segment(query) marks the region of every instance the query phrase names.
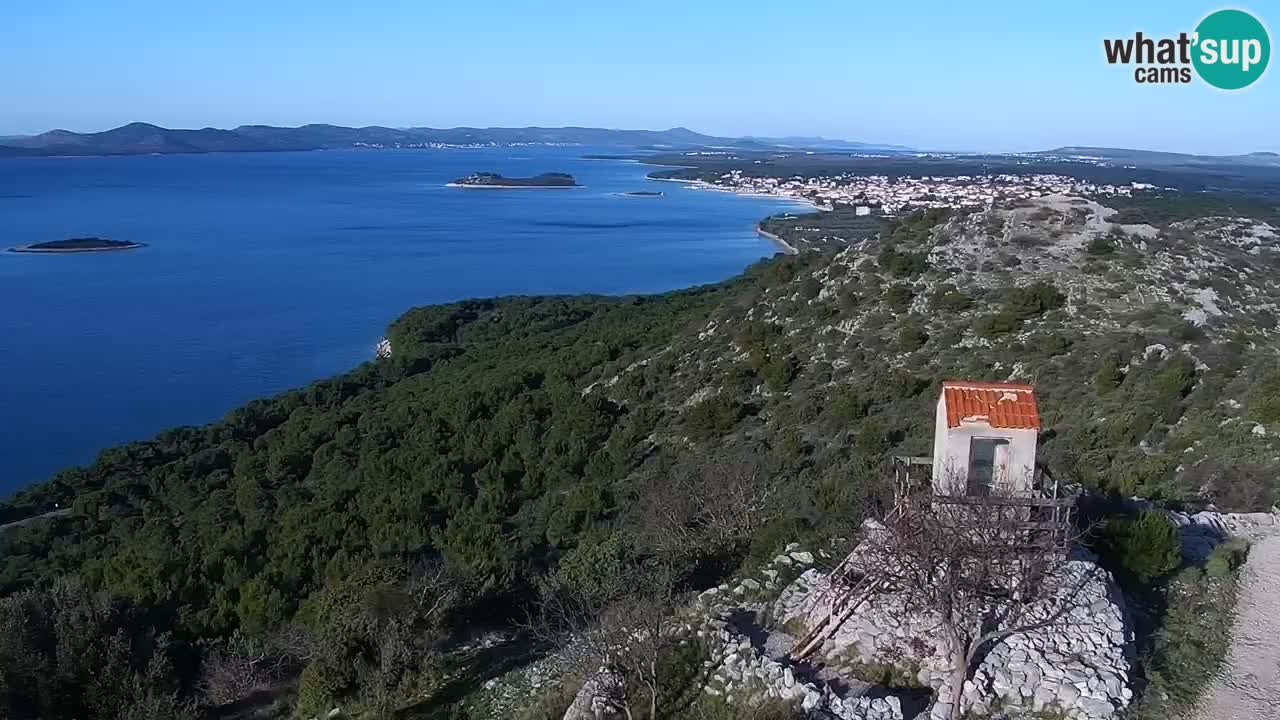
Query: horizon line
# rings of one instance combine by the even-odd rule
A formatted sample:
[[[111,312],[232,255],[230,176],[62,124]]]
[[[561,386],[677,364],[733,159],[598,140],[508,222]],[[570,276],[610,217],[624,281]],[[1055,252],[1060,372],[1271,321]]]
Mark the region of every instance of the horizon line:
[[[309,122],[297,125],[274,125],[267,123],[242,123],[229,128],[210,125],[200,127],[170,127],[141,120],[136,120],[98,130],[79,131],[56,127],[37,132],[0,132],[0,147],[7,139],[27,139],[58,132],[80,135],[95,135],[135,125],[143,125],[169,131],[197,131],[213,130],[231,132],[244,128],[265,127],[294,130],[310,127],[327,127],[348,129],[427,130],[449,131],[454,130],[599,130],[617,132],[641,132],[658,133],[683,131],[714,139],[737,140],[811,140],[896,148],[918,153],[972,155],[1014,155],[1034,153],[1049,153],[1061,149],[1130,151],[1203,157],[1232,158],[1279,153],[1266,149],[1230,154],[1202,153],[1179,150],[1127,147],[1116,145],[1097,145],[1062,143],[1053,147],[1034,150],[982,150],[926,149],[894,142],[876,142],[818,135],[795,134],[777,135],[759,134],[721,135],[695,130],[683,125],[676,125],[666,128],[641,128],[609,127],[594,125],[464,125],[450,126],[412,125],[343,125],[326,122]]]

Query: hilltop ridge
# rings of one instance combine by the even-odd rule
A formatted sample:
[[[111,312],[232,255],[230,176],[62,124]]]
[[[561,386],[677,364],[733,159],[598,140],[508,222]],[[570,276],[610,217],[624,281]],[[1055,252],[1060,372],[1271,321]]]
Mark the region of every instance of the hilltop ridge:
[[[490,128],[459,127],[444,129],[424,127],[398,128],[371,126],[356,128],[325,124],[282,127],[263,125],[244,125],[234,128],[171,129],[137,121],[117,128],[91,133],[78,133],[60,129],[33,136],[0,139],[0,157],[88,155],[114,155],[231,152],[260,152],[355,148],[478,147],[508,145],[575,145],[662,149],[718,147],[776,147],[788,142],[763,138],[735,138],[710,136],[681,127],[664,130],[630,130],[578,127],[552,127]],[[846,148],[879,147],[842,141],[823,141],[825,145]]]

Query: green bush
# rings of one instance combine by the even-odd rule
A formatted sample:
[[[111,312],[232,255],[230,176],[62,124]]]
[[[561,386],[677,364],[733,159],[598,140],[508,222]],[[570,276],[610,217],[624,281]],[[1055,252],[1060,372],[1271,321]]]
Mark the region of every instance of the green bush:
[[[912,289],[907,285],[903,283],[899,283],[892,286],[885,292],[884,299],[886,306],[895,313],[902,313],[908,310],[915,295]]]
[[[999,312],[978,318],[974,324],[974,331],[979,337],[992,338],[1011,333],[1017,331],[1021,326],[1021,321],[1016,317],[1006,312]]]
[[[1005,311],[1020,320],[1026,320],[1062,306],[1065,302],[1066,296],[1053,285],[1041,281],[1027,286],[1012,289],[1007,292]]]
[[[869,400],[861,388],[855,385],[842,385],[828,398],[830,411],[827,416],[832,427],[837,429],[845,427],[864,418],[868,411],[870,404]]]
[[[745,413],[745,405],[722,392],[690,407],[685,414],[686,429],[695,440],[704,440],[725,435],[729,433]]]
[[[347,692],[355,680],[355,673],[326,657],[322,657],[310,662],[300,676],[296,712],[299,717],[324,716],[333,706],[337,699]]]
[[[1249,550],[1249,543],[1241,538],[1233,538],[1222,543],[1214,550],[1206,561],[1204,571],[1211,578],[1224,578],[1237,571],[1247,561]]]
[[[811,300],[819,295],[822,289],[822,283],[815,278],[811,276],[801,282],[799,293],[801,298],[807,300]]]
[[[1115,253],[1117,248],[1116,244],[1109,236],[1100,236],[1093,238],[1086,246],[1085,251],[1089,256],[1101,257],[1111,255]]]
[[[1148,685],[1139,703],[1133,708],[1132,717],[1136,720],[1164,720],[1171,717],[1180,717],[1197,706],[1204,691],[1220,668],[1229,648],[1238,590],[1239,569],[1248,549],[1240,542],[1227,542],[1215,550],[1204,570],[1191,567],[1177,574],[1170,583],[1165,599],[1167,610],[1145,663]]]
[[[1093,377],[1095,391],[1100,396],[1106,396],[1120,386],[1125,376],[1121,370],[1118,359],[1113,355],[1107,355]]]
[[[930,336],[920,324],[912,323],[903,327],[899,332],[897,338],[897,349],[903,352],[912,352],[921,348],[926,344]]]
[[[1055,356],[1064,354],[1068,352],[1073,344],[1072,340],[1061,335],[1057,334],[1049,334],[1040,337],[1037,342],[1037,350],[1042,354],[1048,356]]]
[[[1248,413],[1250,419],[1256,422],[1265,424],[1280,423],[1280,371],[1273,371],[1266,375],[1252,386],[1249,398]]]
[[[799,372],[800,366],[799,362],[793,354],[779,357],[771,357],[761,369],[761,373],[770,391],[775,392],[784,392]]]
[[[1162,495],[1164,488],[1174,476],[1178,461],[1176,457],[1161,453],[1149,454],[1140,450],[1134,449],[1118,453],[1112,460],[1105,489],[1123,495],[1138,495],[1153,497]],[[1139,412],[1116,418],[1115,422],[1125,422],[1129,426],[1121,444],[1134,444],[1148,433],[1154,420],[1154,415]],[[1116,427],[1115,432],[1120,433],[1120,429]]]
[[[1108,520],[1102,527],[1097,545],[1104,562],[1124,580],[1143,586],[1149,585],[1178,567],[1181,558],[1179,534],[1176,528],[1161,512],[1145,511],[1135,518],[1121,517]]]
[[[555,589],[561,589],[575,597],[584,599],[594,605],[602,605],[624,593],[628,588],[622,586],[631,559],[630,550],[624,536],[620,534],[611,534],[594,541],[585,541],[564,555],[552,577]]]
[[[973,305],[973,300],[967,295],[959,291],[954,285],[948,284],[939,285],[930,298],[930,306],[932,310],[943,313],[956,314],[970,309]]]
[[[888,242],[882,249],[877,258],[878,263],[882,270],[896,277],[907,277],[917,275],[929,268],[925,253],[911,253],[898,251],[896,245]]]

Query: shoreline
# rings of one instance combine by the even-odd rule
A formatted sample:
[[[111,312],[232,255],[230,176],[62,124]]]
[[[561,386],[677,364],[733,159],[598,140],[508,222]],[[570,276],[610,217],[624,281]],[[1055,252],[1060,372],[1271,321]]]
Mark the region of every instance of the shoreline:
[[[746,192],[734,188],[714,184],[703,180],[692,179],[646,177],[647,180],[662,182],[675,182],[690,185],[694,189],[728,193],[744,197],[765,198],[797,203],[807,206],[814,211],[820,212],[824,209],[810,199],[781,194]]]
[[[757,234],[773,242],[781,247],[784,254],[791,255],[797,255],[800,253],[799,249],[789,243],[778,235],[769,232],[763,229],[758,222],[755,229]]]
[[[728,193],[743,197],[765,198],[792,202],[804,205],[816,212],[821,212],[822,208],[811,200],[782,195],[742,192],[733,188],[719,186],[702,180],[675,178],[661,178],[648,176],[646,180],[662,182],[674,182],[686,184],[697,190],[705,190]],[[787,255],[800,255],[800,250],[779,236],[763,229],[762,224],[767,217],[757,222],[754,229],[757,235],[770,241],[776,245]]]

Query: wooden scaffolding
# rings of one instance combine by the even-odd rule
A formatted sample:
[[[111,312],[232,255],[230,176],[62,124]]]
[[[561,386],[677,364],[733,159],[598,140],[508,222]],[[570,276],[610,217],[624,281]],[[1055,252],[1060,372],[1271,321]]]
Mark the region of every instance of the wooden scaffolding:
[[[1001,548],[1008,547],[1016,558],[1042,559],[1053,555],[1064,557],[1070,551],[1075,497],[1064,494],[1061,485],[1046,468],[1036,468],[1032,490],[1019,496],[997,495],[976,496],[964,495],[940,495],[935,493],[932,476],[933,458],[916,456],[891,456],[890,463],[895,495],[893,507],[883,522],[888,525],[898,522],[909,522],[913,509],[923,502],[937,512],[941,507],[958,522],[964,522],[967,507],[980,508],[985,517],[998,517],[1003,527],[1015,529],[1017,539],[1000,538]],[[788,654],[794,659],[803,659],[817,650],[855,613],[885,589],[883,578],[862,571],[858,564],[859,540],[840,564],[830,573],[811,599],[815,608],[824,608],[822,617]]]

